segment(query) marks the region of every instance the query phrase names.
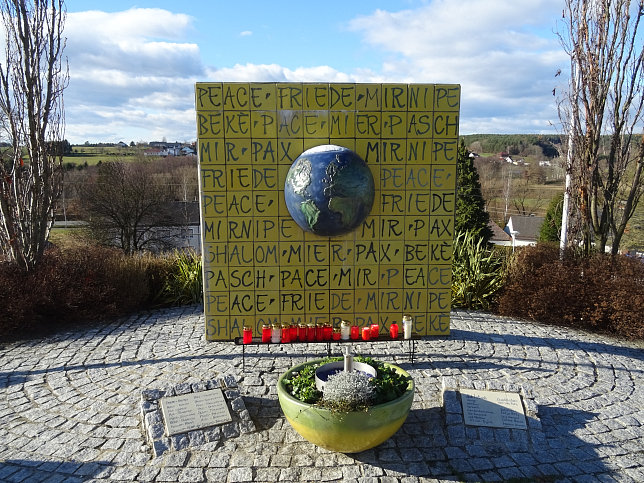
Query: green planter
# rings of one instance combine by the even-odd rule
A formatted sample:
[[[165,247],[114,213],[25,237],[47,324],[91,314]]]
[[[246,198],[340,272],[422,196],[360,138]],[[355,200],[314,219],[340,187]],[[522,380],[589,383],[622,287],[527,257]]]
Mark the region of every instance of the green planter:
[[[341,413],[336,412],[300,401],[289,394],[283,381],[292,374],[310,365],[318,364],[321,360],[317,360],[294,366],[280,377],[277,387],[279,402],[286,418],[294,429],[311,443],[329,450],[344,453],[355,453],[375,447],[390,438],[404,422],[413,403],[414,383],[410,378],[406,392],[395,400],[370,407],[367,411]],[[403,375],[410,376],[407,372],[397,366],[384,363]]]

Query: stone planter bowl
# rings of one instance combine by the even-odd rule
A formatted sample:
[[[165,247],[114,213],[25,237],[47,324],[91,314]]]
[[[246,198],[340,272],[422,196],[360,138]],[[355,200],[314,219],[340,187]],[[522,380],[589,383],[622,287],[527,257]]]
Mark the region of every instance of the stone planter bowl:
[[[412,404],[414,395],[414,382],[410,379],[405,393],[395,400],[370,407],[367,411],[347,412],[335,412],[300,401],[289,394],[284,383],[284,379],[310,365],[318,364],[322,361],[318,360],[294,366],[281,376],[277,385],[279,402],[287,420],[296,431],[307,440],[316,445],[329,450],[344,453],[357,453],[377,446],[391,437],[405,421]],[[407,372],[396,365],[384,363],[403,375],[410,376]]]

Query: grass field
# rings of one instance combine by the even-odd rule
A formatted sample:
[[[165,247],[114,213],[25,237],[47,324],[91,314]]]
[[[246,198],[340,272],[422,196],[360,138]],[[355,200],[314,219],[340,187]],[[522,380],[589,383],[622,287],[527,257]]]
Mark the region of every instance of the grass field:
[[[85,165],[86,162],[88,166],[96,165],[100,162],[118,159],[122,161],[137,160],[141,158],[146,147],[130,147],[124,148],[113,146],[96,146],[74,145],[72,148],[72,154],[63,157],[63,164],[72,163],[79,165]]]

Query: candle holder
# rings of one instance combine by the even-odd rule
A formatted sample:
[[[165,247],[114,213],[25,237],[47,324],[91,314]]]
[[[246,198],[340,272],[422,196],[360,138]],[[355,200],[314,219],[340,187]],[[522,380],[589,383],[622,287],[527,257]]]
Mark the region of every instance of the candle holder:
[[[412,334],[413,320],[411,316],[409,315],[404,315],[402,319],[403,327],[404,339],[411,339]]]
[[[323,336],[325,341],[333,340],[332,339],[333,333],[333,329],[332,325],[327,323],[328,324],[324,324],[323,329]]]
[[[368,326],[362,328],[362,340],[367,341],[371,340],[370,339],[371,332],[371,328]]]
[[[243,344],[248,344],[252,343],[252,331],[251,327],[246,326],[244,327],[243,328]]]
[[[307,340],[308,342],[312,342],[316,340],[316,335],[317,329],[315,325],[313,324],[308,324],[307,329]]]
[[[287,324],[283,324],[285,325],[282,325],[281,334],[281,343],[289,343],[290,341],[290,328]]]
[[[273,324],[272,327],[271,343],[279,343],[281,339],[281,327],[277,324]]]
[[[399,331],[399,327],[397,323],[393,322],[390,327],[390,335],[392,339],[397,339],[398,337]]]
[[[342,320],[340,329],[341,333],[341,339],[344,340],[348,340],[350,339],[351,331],[351,326],[349,322],[345,320]]]
[[[307,341],[308,329],[306,324],[299,324],[298,329],[298,340],[301,342],[305,342]]]
[[[265,324],[262,327],[262,343],[271,343],[272,329],[271,325]]]

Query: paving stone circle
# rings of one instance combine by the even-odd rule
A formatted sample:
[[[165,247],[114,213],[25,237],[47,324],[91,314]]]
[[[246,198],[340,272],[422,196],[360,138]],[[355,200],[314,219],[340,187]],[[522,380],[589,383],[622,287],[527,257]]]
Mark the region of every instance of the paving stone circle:
[[[284,419],[277,400],[276,381],[291,366],[323,356],[325,345],[255,346],[246,348],[246,371],[242,371],[241,348],[228,342],[205,342],[203,308],[196,306],[143,312],[108,323],[94,324],[43,338],[9,343],[0,341],[0,481],[16,482],[155,481],[242,481],[263,482],[286,481],[388,482],[415,483],[430,481],[537,481],[578,482],[613,481],[640,483],[644,480],[644,343],[471,311],[453,310],[450,337],[424,338],[417,343],[416,362],[413,366],[400,345],[357,343],[351,352],[397,363],[411,374],[416,384],[415,400],[406,422],[392,438],[376,448],[350,456],[319,449],[301,438]],[[225,375],[233,375],[256,431],[154,455],[141,421],[141,390],[207,383]],[[496,446],[501,438],[482,427],[465,431],[456,411],[446,411],[442,395],[443,387],[471,384],[476,389],[515,387],[534,399],[544,441],[538,441],[538,427],[527,432],[528,444]]]

